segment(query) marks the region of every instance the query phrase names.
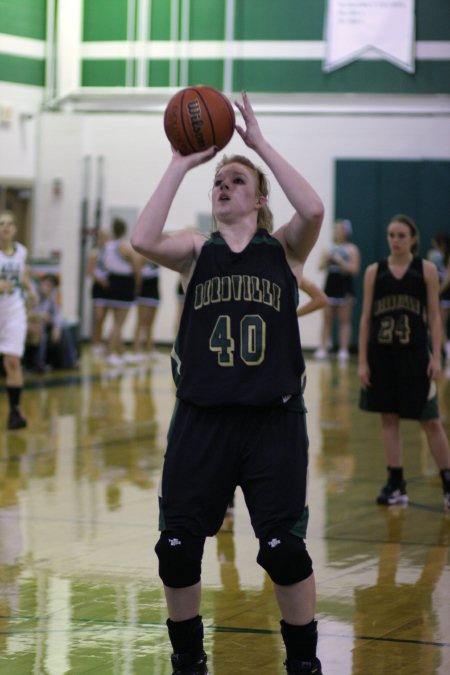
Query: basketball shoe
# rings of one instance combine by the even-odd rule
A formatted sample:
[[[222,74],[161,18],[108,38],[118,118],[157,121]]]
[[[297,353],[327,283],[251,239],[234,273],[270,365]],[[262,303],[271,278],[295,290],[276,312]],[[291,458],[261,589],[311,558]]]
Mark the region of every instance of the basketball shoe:
[[[376,500],[377,504],[385,505],[406,504],[408,503],[408,497],[406,489],[406,482],[402,481],[399,485],[392,485],[391,483],[387,483],[381,490]]]
[[[322,675],[321,662],[316,658],[313,662],[309,661],[302,661],[291,659],[285,660],[284,665],[288,675]]]
[[[23,428],[27,426],[27,422],[24,416],[23,416],[18,408],[15,408],[10,411],[7,422],[7,428],[10,430],[15,430]]]
[[[208,675],[208,672],[206,664],[207,660],[207,655],[203,652],[197,659],[193,659],[191,654],[173,654],[171,657],[172,666],[174,670],[172,675]]]

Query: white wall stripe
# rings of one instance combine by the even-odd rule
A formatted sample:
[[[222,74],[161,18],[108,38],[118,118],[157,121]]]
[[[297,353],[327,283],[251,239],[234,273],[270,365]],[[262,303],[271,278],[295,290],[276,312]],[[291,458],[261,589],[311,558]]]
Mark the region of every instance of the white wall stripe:
[[[71,91],[80,85],[81,79],[81,70],[82,60],[80,56],[80,49],[82,33],[82,0],[59,0],[55,5],[57,12],[57,27],[55,61],[56,76],[55,87],[55,91],[60,95]]]
[[[162,58],[175,59],[183,56],[190,59],[284,59],[317,60],[323,59],[325,54],[325,42],[321,41],[194,41],[161,41],[149,42],[103,41],[101,42],[86,42],[81,44],[81,55],[83,59],[149,58]],[[0,53],[39,59],[46,58],[46,42],[29,38],[23,38],[0,33]],[[416,46],[416,56],[418,60],[434,60],[445,61],[450,60],[450,41],[417,41]],[[178,16],[174,17],[172,32],[178,34]],[[375,53],[364,56],[365,60],[382,59]]]
[[[170,55],[163,57],[171,59],[169,81],[170,86],[177,86],[178,80],[178,75],[177,71],[178,65],[176,60],[177,58],[177,51],[173,49],[176,45],[178,40],[179,22],[179,9],[178,0],[172,0],[171,5],[170,32],[171,40],[168,44],[172,47]],[[147,54],[144,55],[148,58]]]
[[[420,60],[450,60],[450,42],[442,41],[420,41],[416,43],[416,58]]]
[[[47,41],[42,44],[44,49],[46,61],[45,82],[45,90],[48,101],[56,95],[56,86],[55,75],[56,71],[55,64],[55,56],[56,52],[54,28],[55,16],[55,0],[49,0],[47,3],[47,15],[46,19]],[[3,38],[0,43],[3,46]]]
[[[181,8],[181,39],[180,43],[181,47],[180,60],[181,58],[180,69],[180,78],[179,85],[182,87],[186,86],[188,82],[188,68],[187,57],[184,52],[182,45],[189,45],[189,30],[190,8],[190,0],[183,0]]]
[[[233,44],[234,30],[235,0],[226,0],[225,17],[225,33],[224,37],[227,45]],[[232,91],[233,69],[233,60],[228,54],[224,63],[223,90],[226,94]]]
[[[284,44],[284,49],[281,49],[280,43],[262,42],[256,45],[252,42],[194,41],[156,41],[138,45],[140,55],[149,58],[162,58],[175,59],[184,56],[191,59],[244,58],[305,58],[318,59],[323,58],[325,51],[322,42],[299,43],[295,42]],[[121,41],[107,42],[108,41],[83,43],[82,54],[83,58],[128,58],[132,49],[131,43]],[[175,25],[172,32],[176,32]]]
[[[128,43],[130,46],[130,52],[126,66],[126,85],[131,87],[135,84],[133,76],[133,59],[137,57],[136,50],[140,46],[134,41],[135,34],[136,0],[127,0],[127,35]]]
[[[138,0],[138,36],[139,44],[147,43],[149,39],[150,4],[150,0]],[[137,64],[136,81],[136,86],[141,87],[146,87],[148,80],[148,74],[149,64],[147,59],[140,57]]]
[[[23,38],[5,34],[0,34],[0,53],[33,58],[41,59],[45,58],[46,52],[46,42],[42,40],[38,40],[29,38]]]
[[[201,59],[235,59],[322,60],[325,55],[325,42],[315,41],[288,42],[204,41],[157,41],[137,44],[135,55],[147,58],[174,59],[178,58]],[[81,53],[83,58],[101,59],[116,58],[129,58],[133,48],[132,44],[125,42],[92,42],[82,44]],[[418,60],[450,60],[450,42],[416,42],[416,55]],[[363,55],[362,60],[383,60],[379,53],[374,52]]]

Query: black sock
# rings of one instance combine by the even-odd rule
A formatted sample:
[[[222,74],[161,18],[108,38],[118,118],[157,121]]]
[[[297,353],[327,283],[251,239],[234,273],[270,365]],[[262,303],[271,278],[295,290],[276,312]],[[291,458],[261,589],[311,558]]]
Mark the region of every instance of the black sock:
[[[286,649],[287,660],[292,660],[307,661],[314,662],[316,655],[316,651],[318,638],[317,627],[317,622],[314,620],[305,625],[293,625],[281,620],[280,622],[281,628],[281,632]]]
[[[442,482],[444,492],[450,492],[450,468],[440,470],[440,474]]]
[[[39,347],[38,345],[28,345],[26,350],[25,357],[25,361],[26,367],[30,369],[34,368],[38,365]]]
[[[10,407],[11,411],[19,409],[20,400],[22,389],[21,387],[6,386]]]
[[[170,619],[167,620],[167,624],[169,635],[173,650],[175,654],[184,654],[188,653],[195,657],[200,656],[203,652],[203,628],[202,617],[198,615],[196,617],[182,621],[173,621]]]
[[[398,487],[402,484],[404,480],[403,473],[403,467],[387,467],[388,471],[388,480],[389,484],[394,485],[392,486]]]

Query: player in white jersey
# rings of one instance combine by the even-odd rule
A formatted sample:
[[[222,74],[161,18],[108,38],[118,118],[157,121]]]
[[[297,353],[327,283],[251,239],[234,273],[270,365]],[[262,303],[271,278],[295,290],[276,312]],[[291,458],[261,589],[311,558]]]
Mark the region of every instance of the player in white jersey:
[[[7,422],[8,429],[19,429],[26,426],[26,420],[20,410],[20,401],[23,385],[23,374],[21,361],[24,351],[27,325],[26,306],[24,291],[28,291],[32,300],[36,301],[36,292],[30,283],[26,262],[27,256],[27,248],[14,240],[17,230],[13,213],[4,210],[0,215],[0,352],[3,357],[3,363],[6,374],[6,387],[10,410]]]

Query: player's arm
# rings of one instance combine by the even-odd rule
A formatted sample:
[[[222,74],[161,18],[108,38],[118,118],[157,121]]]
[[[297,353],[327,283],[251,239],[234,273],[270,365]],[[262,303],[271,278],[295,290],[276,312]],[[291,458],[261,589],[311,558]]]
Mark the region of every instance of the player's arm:
[[[237,107],[241,113],[247,128],[237,125],[236,129],[246,145],[256,152],[272,171],[284,193],[295,210],[295,214],[288,223],[276,231],[275,236],[282,244],[291,257],[298,262],[304,263],[318,237],[323,218],[324,208],[322,201],[315,191],[305,178],[267,142],[263,136],[248,97],[244,91],[242,95],[242,103],[236,102]]]
[[[142,285],[142,267],[145,262],[145,258],[135,251],[130,243],[126,241],[120,245],[119,250],[120,255],[130,263],[132,267],[134,279],[135,296],[139,295]]]
[[[4,294],[11,292],[13,285],[11,281],[5,278],[0,278],[0,293],[6,293]]]
[[[439,303],[439,281],[437,268],[434,264],[426,260],[423,260],[423,270],[427,293],[427,316],[430,333],[432,353],[428,368],[428,374],[433,379],[437,379],[441,373],[441,332],[442,330]]]
[[[328,298],[322,289],[306,277],[302,277],[299,286],[299,288],[310,296],[310,300],[300,307],[297,311],[297,316],[301,317],[317,310],[321,309],[329,304]]]
[[[319,270],[323,271],[324,270],[329,266],[330,262],[330,253],[327,249],[326,251],[322,251],[319,262]]]
[[[88,257],[87,266],[87,275],[95,281],[96,280],[95,269],[99,253],[98,249],[95,249],[91,250]]]
[[[378,267],[378,262],[367,267],[364,277],[363,304],[360,320],[359,328],[358,351],[358,374],[361,384],[365,387],[370,386],[370,370],[368,362],[368,345],[373,297],[376,274]]]
[[[159,264],[184,274],[193,265],[204,238],[189,230],[182,230],[173,235],[163,232],[172,203],[185,176],[189,170],[211,159],[216,153],[216,149],[212,147],[205,151],[184,156],[174,150],[170,162],[159,183],[140,215],[131,236],[131,243],[134,249],[139,253]]]
[[[27,292],[30,303],[32,307],[38,304],[39,300],[39,295],[31,278],[31,273],[30,269],[27,265],[24,270],[22,281],[22,285],[25,291]]]

